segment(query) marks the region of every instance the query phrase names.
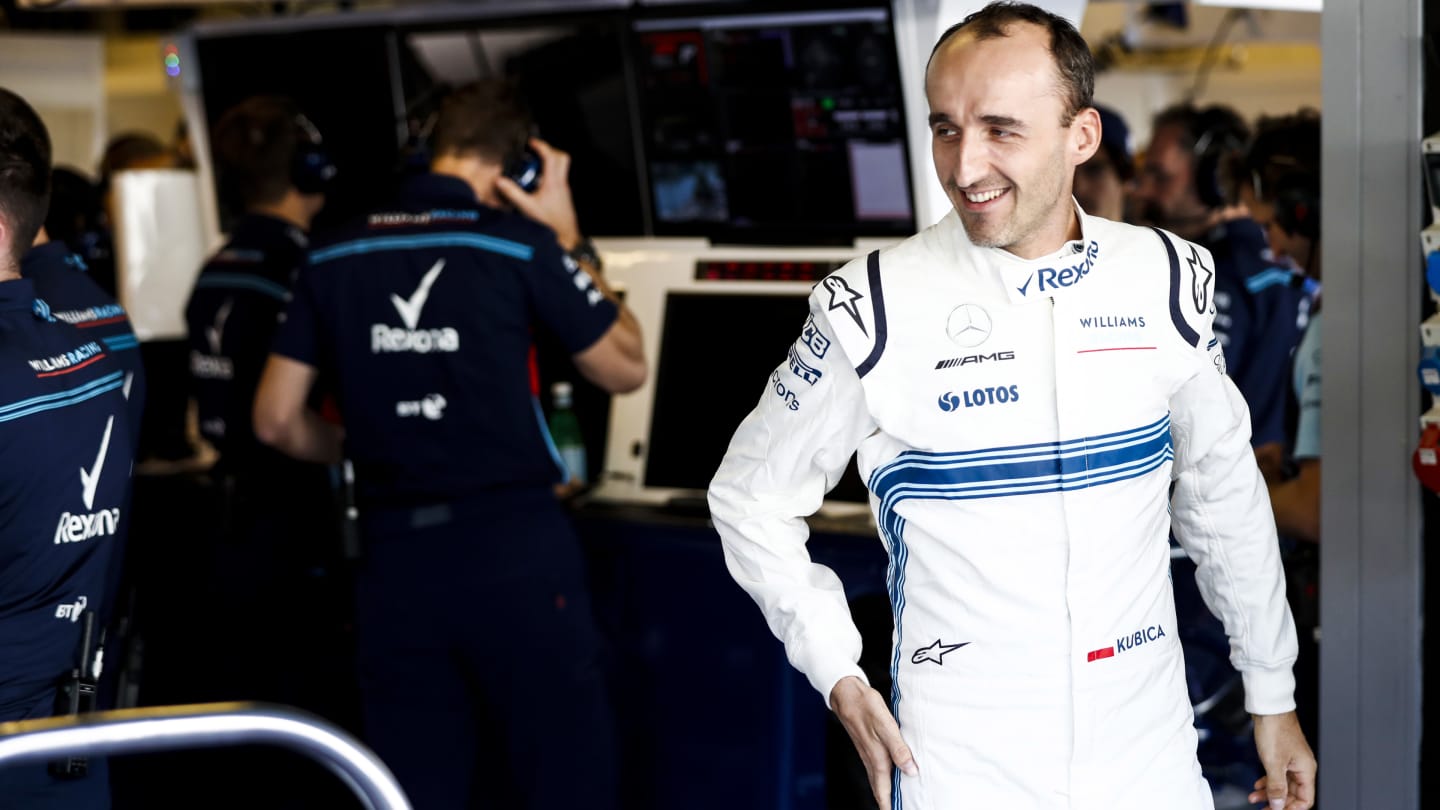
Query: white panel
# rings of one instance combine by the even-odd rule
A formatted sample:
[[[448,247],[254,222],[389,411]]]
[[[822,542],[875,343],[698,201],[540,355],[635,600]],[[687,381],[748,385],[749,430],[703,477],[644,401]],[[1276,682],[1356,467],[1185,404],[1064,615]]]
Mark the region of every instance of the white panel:
[[[115,228],[117,279],[120,302],[129,313],[137,337],[142,341],[185,338],[184,309],[199,270],[207,255],[199,182],[194,172],[177,170],[142,170],[122,172],[114,177],[116,221]]]
[[[53,129],[60,137],[54,139],[55,162],[91,170],[103,149],[105,135],[103,129],[106,118],[104,42],[99,35],[58,35],[0,34],[0,84],[23,97],[39,112],[48,129]],[[82,132],[88,121],[89,132]]]

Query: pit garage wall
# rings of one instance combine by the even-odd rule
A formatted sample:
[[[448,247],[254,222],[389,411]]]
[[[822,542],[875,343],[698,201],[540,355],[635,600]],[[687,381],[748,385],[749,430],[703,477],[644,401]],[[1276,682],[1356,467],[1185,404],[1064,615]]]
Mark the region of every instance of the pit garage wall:
[[[1422,0],[1325,0],[1322,24],[1324,129],[1322,230],[1324,279],[1322,564],[1321,569],[1321,804],[1328,808],[1420,808],[1418,760],[1422,728],[1421,659],[1422,559],[1420,493],[1408,463],[1418,437],[1419,389],[1415,372],[1422,293],[1418,236],[1423,213],[1420,153],[1422,73]]]

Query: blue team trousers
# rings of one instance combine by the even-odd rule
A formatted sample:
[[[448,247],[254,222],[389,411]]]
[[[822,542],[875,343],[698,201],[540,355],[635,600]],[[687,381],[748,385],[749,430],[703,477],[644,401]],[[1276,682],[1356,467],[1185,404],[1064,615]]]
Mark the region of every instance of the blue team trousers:
[[[394,773],[417,810],[501,807],[534,810],[608,810],[615,807],[616,762],[612,713],[579,545],[566,515],[547,488],[501,493],[414,509],[364,509],[360,519],[366,554],[357,578],[356,638],[365,740]]]

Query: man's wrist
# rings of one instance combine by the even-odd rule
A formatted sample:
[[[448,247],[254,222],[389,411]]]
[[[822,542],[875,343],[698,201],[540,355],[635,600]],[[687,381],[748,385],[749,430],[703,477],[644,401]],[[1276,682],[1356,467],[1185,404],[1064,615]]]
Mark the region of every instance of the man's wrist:
[[[600,255],[593,242],[587,237],[581,236],[572,247],[566,250],[566,255],[577,262],[588,265],[598,272],[604,268]]]

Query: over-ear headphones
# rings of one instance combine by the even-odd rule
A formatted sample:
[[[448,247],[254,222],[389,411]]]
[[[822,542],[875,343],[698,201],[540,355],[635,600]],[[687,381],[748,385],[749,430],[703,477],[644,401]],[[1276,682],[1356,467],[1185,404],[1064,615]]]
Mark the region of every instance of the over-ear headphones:
[[[337,172],[337,168],[323,145],[323,140],[318,129],[306,116],[297,112],[293,118],[297,132],[296,142],[291,170],[291,182],[298,191],[305,194],[319,194],[325,191]]]
[[[1226,161],[1232,160],[1235,154],[1245,148],[1244,138],[1227,115],[1217,114],[1213,108],[1199,113],[1193,150],[1194,162],[1194,183],[1199,200],[1209,208],[1222,207],[1232,201],[1227,189],[1231,184],[1225,181]]]
[[[1279,189],[1273,204],[1273,216],[1275,224],[1288,234],[1301,236],[1313,241],[1319,237],[1320,201],[1318,191],[1310,177],[1283,178],[1277,185]]]
[[[543,161],[539,154],[529,145],[529,138],[538,135],[536,130],[532,125],[529,135],[517,143],[505,157],[502,167],[502,173],[528,193],[533,192],[538,187],[543,167]]]

